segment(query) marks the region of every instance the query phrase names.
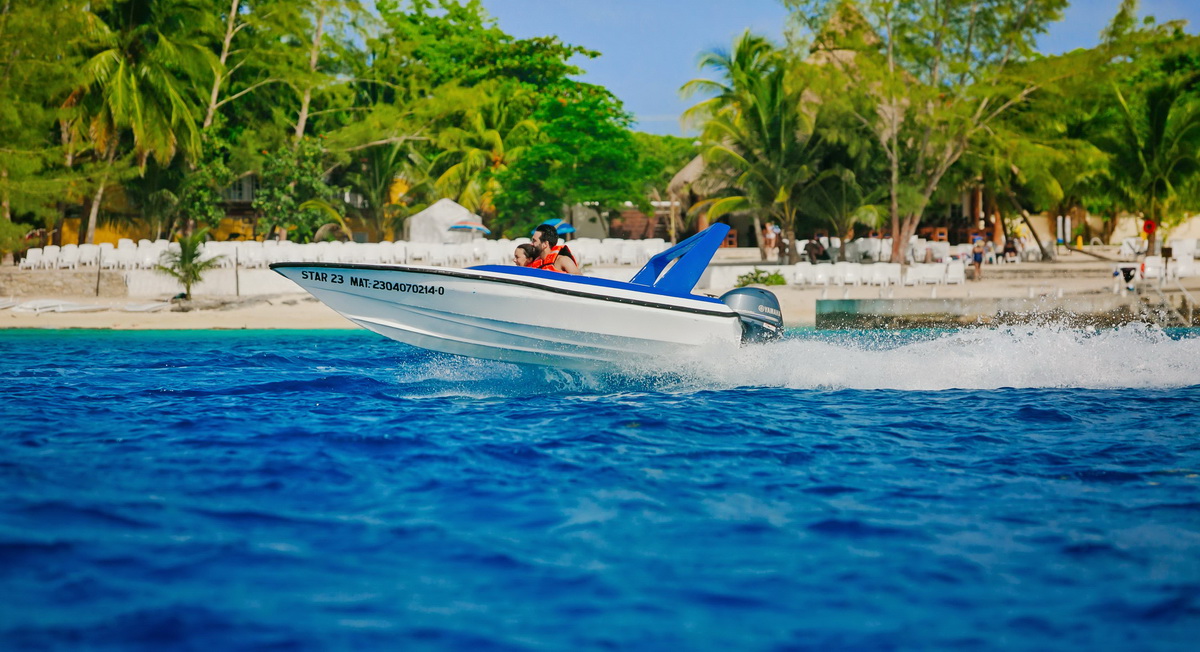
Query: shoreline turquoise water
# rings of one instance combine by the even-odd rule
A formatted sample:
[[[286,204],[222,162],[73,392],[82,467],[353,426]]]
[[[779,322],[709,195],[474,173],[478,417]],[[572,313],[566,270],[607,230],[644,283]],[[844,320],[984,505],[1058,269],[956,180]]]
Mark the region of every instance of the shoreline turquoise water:
[[[0,589],[22,598],[0,611],[0,645],[6,648],[303,649],[400,647],[417,649],[724,648],[1184,649],[1196,639],[1200,610],[1200,341],[1192,334],[1125,328],[1093,333],[1046,329],[907,333],[804,333],[774,349],[750,349],[732,360],[691,363],[671,372],[637,369],[617,376],[587,376],[430,354],[360,331],[0,332],[5,422],[0,441]]]

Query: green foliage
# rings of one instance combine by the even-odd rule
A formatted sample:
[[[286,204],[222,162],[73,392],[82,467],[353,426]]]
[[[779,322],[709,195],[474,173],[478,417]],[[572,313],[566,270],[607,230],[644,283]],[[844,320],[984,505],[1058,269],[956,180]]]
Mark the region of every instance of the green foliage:
[[[519,89],[488,96],[484,103],[468,112],[459,126],[449,127],[440,133],[436,144],[442,151],[432,162],[432,170],[437,176],[434,185],[440,195],[454,199],[469,210],[488,218],[495,216],[495,198],[501,187],[497,178],[517,162],[537,135],[539,128],[535,121],[527,117],[529,108],[535,100],[532,93]]]
[[[1200,173],[1200,53],[1200,38],[1185,35],[1176,29],[1163,29],[1153,26],[1143,30],[1124,28],[1115,20],[1108,34],[1120,34],[1112,44],[1115,50],[1135,53],[1136,57],[1120,67],[1115,76],[1126,83],[1114,83],[1107,99],[1117,108],[1107,131],[1094,140],[1112,159],[1108,177],[1116,192],[1130,210],[1137,211],[1169,228],[1180,223],[1188,210],[1200,207],[1200,195],[1196,191]]]
[[[190,235],[180,235],[177,240],[179,246],[178,251],[172,248],[163,253],[160,262],[154,269],[160,273],[173,277],[184,285],[186,298],[191,300],[191,287],[200,282],[207,271],[219,266],[222,256],[206,258],[202,255],[201,248],[208,234],[208,229],[201,229]]]
[[[914,232],[923,212],[944,179],[978,134],[987,131],[998,118],[1053,81],[1061,71],[1038,65],[1023,65],[1035,59],[1034,40],[1053,22],[1060,19],[1068,0],[984,0],[968,3],[937,0],[855,3],[838,0],[786,0],[794,18],[808,29],[814,59],[824,63],[820,95],[830,108],[847,112],[867,127],[889,168],[889,216],[900,232],[893,245],[893,255],[899,259],[901,246]]]
[[[725,190],[719,195],[698,203],[692,211],[707,210],[710,221],[736,210],[751,210],[755,215],[757,232],[762,218],[773,218],[781,224],[793,242],[800,197],[819,172],[825,147],[818,124],[821,120],[822,108],[804,96],[808,89],[801,79],[791,73],[798,67],[762,38],[746,32],[736,42],[732,55],[712,52],[702,61],[722,74],[723,81],[693,80],[683,89],[706,88],[720,90],[715,99],[703,102],[689,110],[692,115],[705,116],[704,137],[710,143],[704,158],[715,174],[723,176]]]
[[[201,45],[199,27],[207,20],[202,8],[191,0],[117,0],[109,7],[102,7],[98,13],[103,22],[97,41],[99,48],[84,65],[85,79],[82,119],[97,149],[108,151],[120,146],[119,137],[124,132],[131,132],[133,149],[140,167],[150,155],[161,163],[168,163],[180,148],[190,155],[199,151],[200,139],[193,108],[199,103],[199,91],[212,66],[211,53]]]
[[[80,181],[78,175],[62,166],[65,150],[54,129],[58,116],[71,92],[81,84],[80,68],[96,16],[90,12],[94,3],[85,0],[21,0],[5,3],[0,12],[0,186],[0,194],[9,202],[13,215],[46,223],[57,213],[55,203],[69,196],[72,184]]]
[[[752,272],[738,276],[736,283],[736,287],[744,287],[750,285],[787,285],[786,279],[777,271],[768,272],[755,267]]]
[[[502,189],[497,195],[498,226],[510,234],[527,233],[540,221],[561,216],[562,207],[591,201],[602,210],[618,207],[629,201],[646,204],[634,141],[628,128],[629,118],[615,97],[600,87],[580,84],[554,97],[544,99],[534,116],[541,126],[538,140],[528,147],[517,162],[494,176]]]
[[[582,73],[580,69],[566,62],[575,55],[595,57],[598,53],[576,46],[567,45],[552,36],[518,40],[499,29],[485,11],[480,0],[412,0],[405,2],[394,0],[378,0],[375,5],[390,33],[390,39],[377,41],[375,47],[388,62],[388,67],[405,68],[408,90],[454,84],[471,86],[490,81],[503,80],[541,90],[556,88],[571,75]]]
[[[224,216],[221,192],[232,184],[236,176],[227,164],[228,150],[224,143],[210,137],[205,139],[202,156],[197,166],[186,173],[178,203],[178,209],[186,218],[206,227],[216,227]]]
[[[363,196],[366,201],[366,207],[351,209],[370,227],[381,233],[388,229],[399,232],[406,217],[424,207],[428,196],[432,191],[432,183],[428,177],[429,164],[408,144],[389,144],[368,148],[357,154],[356,160],[351,162],[341,180],[353,191]],[[392,197],[393,186],[399,183],[404,192],[398,196]]]
[[[261,232],[270,234],[276,227],[297,233],[298,240],[307,241],[326,220],[326,212],[312,206],[301,208],[302,204],[311,200],[326,200],[337,193],[338,189],[326,184],[322,159],[325,150],[317,139],[304,138],[295,147],[281,146],[271,153],[264,152],[266,158],[260,176],[260,184],[252,204],[253,208],[261,215],[259,226]]]
[[[1146,212],[1169,225],[1200,208],[1200,171],[1196,170],[1196,71],[1200,69],[1200,46],[1181,23],[1138,19],[1135,0],[1126,0],[1096,49],[1043,58],[1032,47],[1067,0],[887,1],[787,0],[797,29],[783,48],[748,34],[729,51],[703,52],[700,63],[712,78],[689,81],[684,90],[705,94],[687,116],[704,129],[702,149],[682,138],[635,134],[619,101],[604,89],[574,82],[578,60],[598,54],[551,36],[519,39],[504,31],[477,0],[377,0],[374,14],[359,0],[13,0],[0,3],[0,190],[13,219],[52,227],[69,214],[131,220],[168,233],[184,220],[214,226],[224,213],[220,193],[235,177],[257,174],[261,231],[282,225],[304,240],[336,215],[358,217],[376,234],[399,227],[406,216],[442,197],[452,197],[483,215],[495,232],[525,235],[538,220],[560,216],[564,205],[586,202],[605,212],[663,197],[671,177],[701,150],[707,155],[710,217],[739,209],[795,229],[828,224],[840,232],[882,213],[913,230],[931,202],[945,206],[982,180],[990,207],[1003,196],[1035,209]],[[333,199],[343,185],[367,200],[353,208]]]
[[[634,132],[633,136],[636,149],[639,155],[639,166],[641,174],[641,185],[646,193],[665,198],[667,187],[676,173],[699,153],[693,139],[681,137]]]
[[[0,254],[15,252],[24,252],[27,248],[27,244],[23,236],[32,229],[28,225],[16,223],[6,220],[0,218]]]
[[[850,236],[855,225],[860,224],[878,228],[885,220],[886,210],[879,204],[886,196],[886,186],[878,185],[870,192],[861,185],[853,171],[836,165],[823,172],[807,186],[799,201],[801,210],[806,214],[831,227],[832,232],[843,238]],[[845,260],[845,246],[840,249],[841,258]]]

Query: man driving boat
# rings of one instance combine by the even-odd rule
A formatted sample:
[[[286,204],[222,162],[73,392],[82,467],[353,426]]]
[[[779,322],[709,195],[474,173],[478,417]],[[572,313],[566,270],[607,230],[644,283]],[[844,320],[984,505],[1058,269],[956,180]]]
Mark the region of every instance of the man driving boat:
[[[541,252],[539,257],[533,266],[543,269],[551,269],[577,275],[581,274],[577,258],[566,245],[558,244],[558,235],[557,230],[553,225],[544,224],[537,227],[531,237],[531,242]]]

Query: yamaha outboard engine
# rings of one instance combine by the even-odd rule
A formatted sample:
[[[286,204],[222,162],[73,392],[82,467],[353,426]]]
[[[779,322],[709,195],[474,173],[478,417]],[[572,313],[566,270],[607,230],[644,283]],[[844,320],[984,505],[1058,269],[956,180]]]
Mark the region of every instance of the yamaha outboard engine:
[[[746,343],[770,341],[781,337],[783,332],[783,321],[779,302],[774,294],[761,288],[745,287],[732,290],[721,296],[720,300],[739,313],[743,331],[742,342]]]

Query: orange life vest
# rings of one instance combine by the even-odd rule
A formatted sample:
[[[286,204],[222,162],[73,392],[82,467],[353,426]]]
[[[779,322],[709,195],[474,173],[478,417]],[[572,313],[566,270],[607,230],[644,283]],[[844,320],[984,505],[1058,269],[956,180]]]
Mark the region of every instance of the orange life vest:
[[[536,269],[542,269],[561,273],[561,270],[554,268],[553,261],[557,256],[557,254],[552,253],[547,255],[547,257],[535,259],[526,266]]]
[[[562,272],[552,265],[566,245],[556,245],[544,256],[530,263],[529,266],[540,269],[545,269]],[[578,261],[571,250],[567,249],[567,256],[578,264]]]

